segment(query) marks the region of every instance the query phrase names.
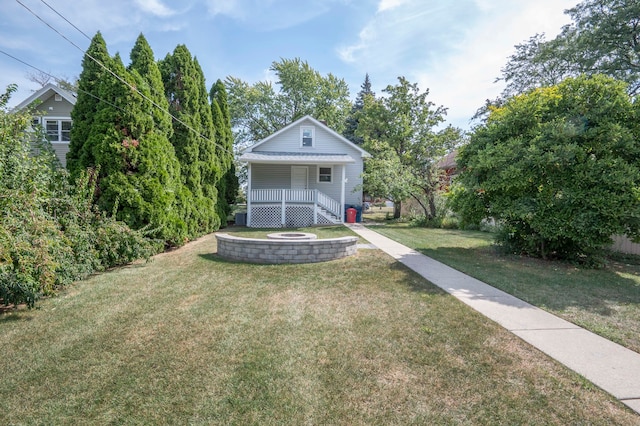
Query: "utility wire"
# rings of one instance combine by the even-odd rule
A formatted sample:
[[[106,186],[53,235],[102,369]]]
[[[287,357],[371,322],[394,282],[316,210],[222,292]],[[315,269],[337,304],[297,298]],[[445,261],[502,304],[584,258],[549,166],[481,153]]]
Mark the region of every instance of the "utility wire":
[[[15,0],[34,16],[61,37],[68,42],[85,55],[92,60],[109,73],[132,90],[140,95],[144,99],[151,103],[155,107],[167,114],[174,120],[206,141],[233,155],[235,154],[227,148],[212,140],[202,134],[182,120],[176,117],[168,110],[160,106],[154,101],[142,93],[133,85],[128,82],[111,70],[100,61],[89,54],[42,18],[28,7],[20,0]],[[49,6],[55,12],[60,15],[59,13]],[[69,22],[64,16],[65,21]]]
[[[83,35],[89,40],[91,40],[91,37],[90,37],[71,22],[65,17],[56,10],[45,1],[43,0],[39,0],[44,4],[61,18]]]
[[[0,49],[0,53],[1,53],[25,65],[38,71],[39,72],[52,78],[57,82],[64,81],[64,79],[59,78],[51,74],[12,55]],[[89,92],[76,88],[77,91],[88,95],[99,101],[103,102],[123,112],[128,113],[130,112],[121,107],[116,105],[97,96]]]

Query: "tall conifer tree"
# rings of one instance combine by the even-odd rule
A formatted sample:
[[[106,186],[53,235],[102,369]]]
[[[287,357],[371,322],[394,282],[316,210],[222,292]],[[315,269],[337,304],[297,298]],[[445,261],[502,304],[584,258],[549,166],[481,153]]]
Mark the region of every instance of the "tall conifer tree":
[[[100,32],[96,32],[82,61],[82,71],[79,78],[77,98],[76,103],[71,113],[73,124],[71,131],[69,151],[67,155],[67,167],[71,174],[72,178],[76,178],[85,168],[94,163],[89,153],[83,148],[89,136],[96,114],[99,101],[98,91],[100,83],[109,72],[104,68],[109,66],[111,59],[108,53],[106,44]]]
[[[364,108],[364,101],[367,96],[375,97],[375,93],[371,90],[371,84],[368,73],[365,75],[365,80],[363,83],[350,112],[346,120],[345,130],[343,134],[346,138],[358,145],[362,145],[363,141],[362,137],[356,135],[356,131],[360,120],[360,116],[361,112]]]
[[[216,132],[217,150],[217,154],[221,169],[222,176],[217,185],[218,191],[218,213],[222,221],[230,214],[231,206],[235,201],[236,196],[239,185],[234,163],[233,148],[233,135],[231,127],[231,121],[227,99],[226,89],[222,81],[218,79],[211,89],[209,94],[211,102],[211,108],[214,127]]]
[[[173,120],[173,134],[171,140],[181,167],[181,176],[184,187],[179,196],[182,216],[187,224],[189,235],[193,237],[215,230],[219,227],[220,220],[216,211],[217,193],[215,185],[219,176],[217,160],[215,154],[215,131],[213,127],[210,108],[207,99],[203,73],[199,65],[184,45],[178,45],[172,54],[168,54],[159,64],[170,111],[177,120]]]

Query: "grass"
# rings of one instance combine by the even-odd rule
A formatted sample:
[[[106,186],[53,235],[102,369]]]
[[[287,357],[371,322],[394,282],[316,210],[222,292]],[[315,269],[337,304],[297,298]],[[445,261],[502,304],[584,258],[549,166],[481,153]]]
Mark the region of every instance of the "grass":
[[[378,250],[361,250],[356,256],[325,263],[301,265],[249,265],[224,261],[215,255],[215,238],[209,235],[178,250],[156,256],[152,262],[120,268],[78,283],[55,298],[43,301],[37,310],[19,310],[1,314],[0,411],[4,424],[225,424],[235,425],[316,424],[382,425],[393,424],[636,424],[639,418],[619,402],[435,287]]]
[[[640,353],[640,262],[632,257],[613,260],[603,269],[586,269],[563,263],[546,261],[516,256],[498,255],[492,246],[492,234],[480,232],[418,228],[398,224],[375,227],[376,231],[489,284],[631,349]]]

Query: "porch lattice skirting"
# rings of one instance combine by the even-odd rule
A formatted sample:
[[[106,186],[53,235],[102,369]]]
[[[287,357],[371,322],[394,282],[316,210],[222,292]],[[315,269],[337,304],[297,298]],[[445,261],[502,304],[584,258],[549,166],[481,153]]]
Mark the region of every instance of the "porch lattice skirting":
[[[285,223],[282,225],[282,203],[276,204],[255,204],[251,206],[251,227],[262,228],[273,228],[284,227],[288,228],[307,227],[314,224],[314,208],[312,205],[296,204],[287,204],[285,207]],[[317,214],[317,223],[321,225],[330,225],[334,222],[328,219],[322,214]]]

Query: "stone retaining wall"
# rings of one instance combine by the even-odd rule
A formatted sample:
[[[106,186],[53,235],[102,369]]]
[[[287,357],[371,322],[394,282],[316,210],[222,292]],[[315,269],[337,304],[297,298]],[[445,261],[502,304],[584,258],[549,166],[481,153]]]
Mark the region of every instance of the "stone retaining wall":
[[[238,237],[223,233],[216,234],[218,255],[226,259],[251,263],[275,264],[290,263],[308,263],[328,261],[356,254],[358,237],[344,237],[327,239],[305,240],[270,240]]]

